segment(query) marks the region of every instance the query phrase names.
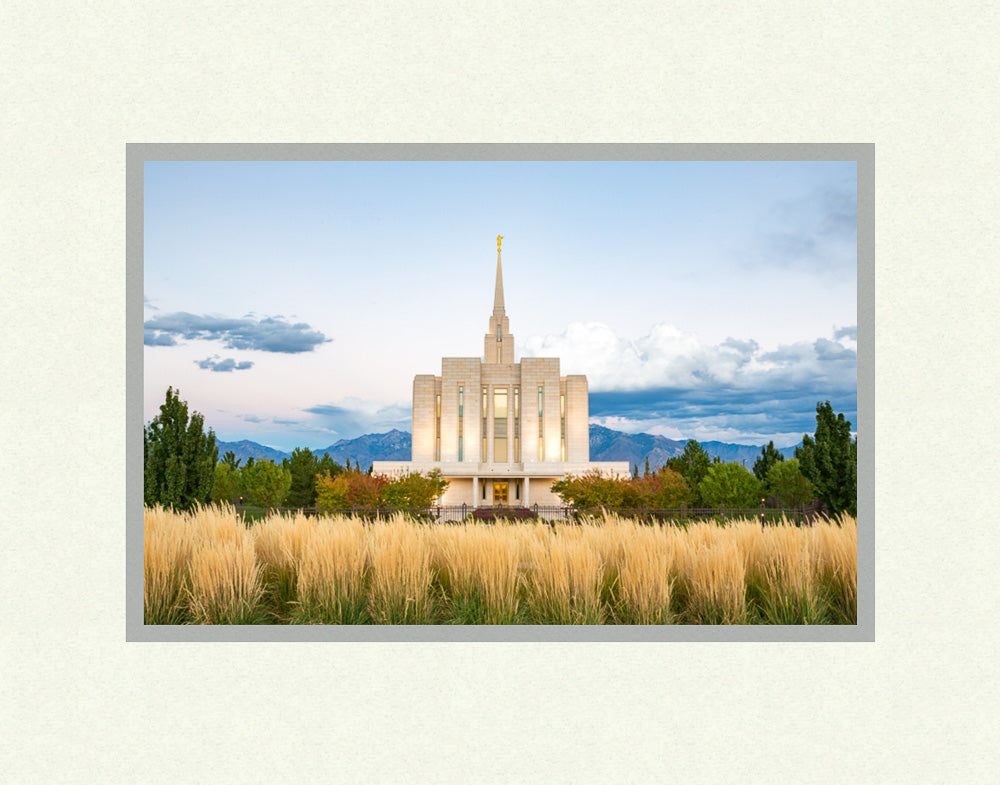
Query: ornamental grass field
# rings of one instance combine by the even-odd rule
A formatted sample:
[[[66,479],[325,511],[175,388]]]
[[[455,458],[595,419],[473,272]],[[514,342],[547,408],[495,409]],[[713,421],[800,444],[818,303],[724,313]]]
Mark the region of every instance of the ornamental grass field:
[[[850,516],[799,528],[789,521],[764,527],[756,520],[654,527],[608,514],[577,524],[535,522],[446,524],[416,523],[402,516],[371,522],[343,516],[323,517],[272,515],[247,525],[233,507],[206,506],[188,514],[147,507],[144,517],[144,619],[149,624],[856,624],[857,524]]]

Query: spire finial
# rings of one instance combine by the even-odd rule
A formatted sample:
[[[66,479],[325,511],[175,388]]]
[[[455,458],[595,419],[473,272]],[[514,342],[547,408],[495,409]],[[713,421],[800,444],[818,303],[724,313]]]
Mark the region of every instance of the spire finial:
[[[501,246],[502,236],[498,235],[497,239],[498,255],[501,251]]]

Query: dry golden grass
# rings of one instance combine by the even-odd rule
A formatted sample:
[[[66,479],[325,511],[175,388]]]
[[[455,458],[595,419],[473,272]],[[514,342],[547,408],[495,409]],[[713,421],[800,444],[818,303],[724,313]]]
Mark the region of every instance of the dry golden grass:
[[[535,617],[553,624],[594,624],[602,622],[601,587],[603,578],[602,563],[598,553],[586,543],[586,535],[580,527],[557,525],[549,538],[530,538],[527,584],[528,603]]]
[[[671,601],[672,591],[675,580],[674,572],[675,556],[677,545],[676,529],[655,527],[636,527],[628,536],[619,538],[622,544],[621,556],[617,566],[617,591],[620,602],[620,613],[622,622],[632,624],[663,624],[672,622]]]
[[[146,624],[174,624],[183,622],[187,598],[186,590],[190,556],[194,549],[194,532],[188,527],[186,518],[158,508],[147,509],[144,518],[144,619]]]
[[[144,603],[146,624],[279,622],[412,624],[423,623],[511,624],[516,623],[580,624],[589,623],[663,624],[676,623],[746,624],[854,623],[856,619],[857,525],[852,517],[800,528],[788,522],[762,528],[757,520],[737,521],[724,526],[702,521],[685,527],[649,526],[611,514],[586,521],[583,525],[522,523],[446,525],[416,523],[402,516],[369,524],[344,516],[325,518],[272,515],[248,528],[233,507],[205,507],[183,515],[147,508],[144,532]]]
[[[260,565],[268,604],[280,615],[286,615],[295,599],[299,568],[317,525],[316,519],[300,514],[289,516],[272,514],[252,525],[251,531],[256,557]]]
[[[492,624],[510,624],[516,620],[520,604],[522,533],[524,527],[499,523],[491,526],[473,525],[434,527],[431,538],[432,562],[450,591],[453,602],[465,605],[469,612],[478,616],[479,623]]]
[[[363,525],[359,521],[343,517],[332,519],[322,519],[309,533],[308,539],[292,538],[299,553],[296,586],[299,607],[298,620],[305,622],[336,624],[360,623],[366,620],[366,574],[368,558],[369,540]],[[292,553],[294,549],[290,545],[287,552]]]
[[[206,544],[196,550],[191,559],[190,584],[189,590],[191,614],[197,623],[208,624],[241,624],[254,623],[257,619],[258,608],[263,592],[260,577],[260,568],[256,561],[252,542],[247,538],[240,542],[221,542],[217,544]]]
[[[376,624],[419,624],[428,622],[432,611],[430,592],[432,577],[427,529],[398,514],[388,521],[373,523],[368,530],[371,543],[371,565],[369,591],[369,611]]]
[[[746,570],[745,559],[736,542],[725,537],[725,530],[710,524],[698,523],[685,532],[690,536],[674,554],[678,578],[686,588],[690,616],[692,621],[711,624],[741,624],[746,622]]]
[[[857,520],[844,515],[835,522],[819,524],[809,528],[813,543],[814,567],[818,580],[827,588],[834,600],[835,605],[848,609],[849,620],[853,622],[856,618],[857,588]]]

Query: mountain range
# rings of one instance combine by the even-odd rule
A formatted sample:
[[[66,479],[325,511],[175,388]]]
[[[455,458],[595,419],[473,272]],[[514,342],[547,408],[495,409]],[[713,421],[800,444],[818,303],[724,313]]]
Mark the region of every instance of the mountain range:
[[[670,458],[682,453],[686,442],[644,433],[630,434],[591,424],[590,429],[590,461],[626,461],[642,470],[647,456],[654,471]],[[411,433],[394,429],[386,433],[365,435],[352,439],[342,439],[327,447],[311,450],[318,458],[326,454],[342,465],[358,463],[365,470],[376,460],[409,461],[411,456]],[[745,462],[749,469],[761,454],[762,446],[732,444],[715,441],[707,441],[700,444],[711,457],[717,457],[726,462]],[[237,459],[244,460],[249,457],[280,462],[292,454],[246,440],[235,442],[216,441],[220,457],[231,450]],[[787,458],[794,457],[795,445],[778,449]]]

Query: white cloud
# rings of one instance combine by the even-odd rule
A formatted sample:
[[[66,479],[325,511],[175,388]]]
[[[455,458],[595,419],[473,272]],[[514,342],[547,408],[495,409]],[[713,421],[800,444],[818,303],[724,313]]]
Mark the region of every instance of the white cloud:
[[[757,390],[776,385],[781,387],[798,386],[807,381],[835,377],[841,383],[856,375],[856,342],[852,340],[851,327],[837,330],[838,342],[826,338],[786,345],[765,352],[755,340],[729,338],[716,345],[704,345],[695,335],[682,332],[670,324],[656,324],[646,335],[634,340],[623,339],[605,324],[593,323],[572,323],[562,334],[530,337],[524,343],[522,355],[560,357],[563,373],[582,373],[587,375],[591,391],[627,391],[659,388],[696,389],[722,386],[739,389]]]

